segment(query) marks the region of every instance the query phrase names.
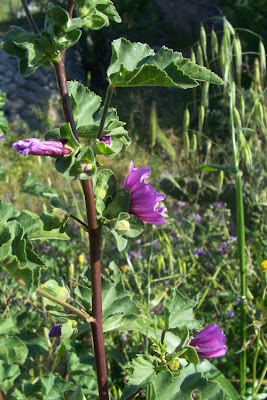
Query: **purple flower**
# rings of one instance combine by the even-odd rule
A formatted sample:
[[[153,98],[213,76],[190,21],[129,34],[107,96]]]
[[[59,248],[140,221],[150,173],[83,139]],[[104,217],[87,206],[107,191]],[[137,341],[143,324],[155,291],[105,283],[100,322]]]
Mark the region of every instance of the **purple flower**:
[[[221,254],[226,254],[230,251],[229,250],[227,247],[226,242],[223,242],[222,244],[218,246],[218,249]]]
[[[52,326],[54,327],[50,330],[49,337],[60,337],[61,335],[61,326],[54,325],[56,326]]]
[[[106,145],[111,146],[112,141],[110,136],[103,136],[99,138],[99,141],[104,142]]]
[[[215,208],[222,209],[223,207],[223,202],[214,202],[213,205]]]
[[[192,219],[194,219],[197,223],[201,223],[202,219],[202,218],[198,213],[195,213],[191,214],[189,218]]]
[[[5,137],[4,133],[0,133],[0,143]]]
[[[213,358],[221,357],[225,355],[227,351],[227,346],[225,345],[226,341],[226,338],[224,334],[216,323],[212,323],[212,324],[203,329],[199,332],[194,335],[189,344],[190,346],[195,347],[198,355],[200,359]]]
[[[237,241],[237,237],[235,236],[230,236],[229,239],[230,242],[234,242]]]
[[[13,144],[12,148],[23,156],[30,154],[32,155],[55,156],[63,156],[67,154],[71,153],[71,150],[65,148],[62,142],[57,140],[42,141],[38,139],[34,138],[28,138],[30,139],[20,140]]]
[[[199,248],[195,248],[193,252],[193,255],[196,256],[202,256],[206,253],[205,252],[203,249]]]
[[[179,208],[183,208],[186,204],[186,202],[182,201],[178,201],[178,206]]]
[[[129,259],[132,260],[136,258],[142,259],[143,258],[143,254],[142,254],[141,250],[136,250],[138,251],[130,251],[128,255],[129,255]]]
[[[158,208],[159,203],[165,199],[165,195],[157,192],[155,190],[150,184],[146,183],[146,179],[150,177],[151,172],[150,168],[145,166],[138,169],[134,168],[133,162],[131,161],[129,170],[129,174],[123,183],[122,187],[130,190],[131,199],[129,213],[134,214],[143,221],[150,224],[161,225],[165,223],[165,218],[164,220],[163,213],[168,209],[165,207]]]
[[[232,310],[228,312],[228,317],[229,319],[233,318],[235,313],[234,314],[234,310],[233,312]]]

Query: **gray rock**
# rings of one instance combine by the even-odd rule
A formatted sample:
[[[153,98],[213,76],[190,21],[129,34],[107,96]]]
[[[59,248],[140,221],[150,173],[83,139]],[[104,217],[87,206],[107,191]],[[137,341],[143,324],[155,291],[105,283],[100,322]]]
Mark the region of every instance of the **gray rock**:
[[[19,98],[18,99],[13,102],[12,102],[11,106],[15,111],[19,111],[25,108],[26,104],[24,100]]]

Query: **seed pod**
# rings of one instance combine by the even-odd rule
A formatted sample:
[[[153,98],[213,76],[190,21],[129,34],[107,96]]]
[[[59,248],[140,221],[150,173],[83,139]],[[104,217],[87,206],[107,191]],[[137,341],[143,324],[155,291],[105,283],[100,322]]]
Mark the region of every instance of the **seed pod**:
[[[260,68],[260,73],[263,86],[265,81],[266,75],[266,55],[265,48],[261,40],[259,43],[259,50]]]
[[[151,149],[155,146],[157,137],[158,125],[157,111],[156,107],[156,103],[157,102],[153,101],[151,106],[149,120],[149,129],[150,147]]]
[[[196,63],[196,58],[195,53],[193,49],[191,49],[190,60],[191,62]]]
[[[204,82],[202,88],[202,97],[201,104],[206,108],[208,108],[209,104],[209,82]]]
[[[236,128],[241,128],[242,126],[242,124],[241,120],[240,115],[236,107],[234,107],[233,112],[234,119],[234,123]]]
[[[244,124],[245,116],[245,103],[243,95],[241,93],[239,101],[240,105],[241,119]]]
[[[235,36],[233,40],[233,46],[235,59],[235,63],[236,69],[237,79],[239,87],[241,87],[242,68],[242,48],[240,39],[236,36]]]
[[[223,184],[224,177],[224,173],[223,171],[219,171],[218,180],[218,191],[217,198],[218,198],[221,192]]]
[[[212,146],[212,142],[209,138],[206,142],[206,158],[209,154]]]
[[[211,51],[212,59],[214,59],[218,56],[219,52],[219,49],[217,36],[214,30],[215,29],[212,29],[211,36]]]
[[[188,160],[189,157],[190,151],[190,143],[189,136],[187,131],[185,131],[183,136],[184,140],[184,150],[185,156]]]
[[[197,56],[196,54],[197,64],[201,66],[203,66],[204,65],[203,56],[202,48],[201,48],[200,44],[198,44],[197,49]]]
[[[254,81],[257,87],[261,85],[260,72],[260,67],[258,58],[255,58],[254,63]]]
[[[245,156],[245,160],[246,166],[248,170],[251,170],[253,166],[253,162],[251,149],[249,144],[247,143],[246,147]]]
[[[207,41],[205,29],[202,23],[201,22],[200,33],[200,41],[202,48],[205,60],[207,60]]]
[[[74,276],[74,264],[72,263],[70,263],[68,271],[68,274],[69,280],[72,280]]]
[[[231,84],[230,88],[231,92],[232,102],[233,106],[235,106],[236,100],[236,86],[234,80],[231,80]]]
[[[183,133],[188,132],[190,121],[190,114],[188,108],[186,108],[184,113],[183,122]]]
[[[201,135],[203,128],[203,127],[205,116],[205,109],[203,105],[200,105],[198,115],[198,131]]]
[[[195,133],[194,133],[192,137],[192,147],[191,145],[192,149],[192,153],[194,157],[195,156],[197,149],[197,137]]]
[[[247,141],[246,143],[246,139],[242,131],[240,129],[238,132],[238,139],[241,151],[243,152],[245,147],[246,147]]]
[[[256,100],[255,107],[255,116],[256,120],[261,127],[264,123],[264,117],[263,108],[261,102],[257,101]]]

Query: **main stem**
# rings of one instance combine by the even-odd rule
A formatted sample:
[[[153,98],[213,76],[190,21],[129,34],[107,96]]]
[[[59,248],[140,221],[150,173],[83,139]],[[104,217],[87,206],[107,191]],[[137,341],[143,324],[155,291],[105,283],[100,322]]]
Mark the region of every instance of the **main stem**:
[[[83,180],[81,182],[85,199],[87,214],[90,249],[91,280],[92,294],[92,316],[94,320],[91,324],[93,339],[97,376],[99,393],[99,400],[109,400],[108,386],[107,381],[107,372],[104,339],[102,317],[102,298],[101,275],[100,250],[100,231],[97,224],[96,213],[93,189],[91,180]],[[73,133],[79,142],[79,137],[74,120],[68,92],[64,61],[65,55],[63,53],[58,62],[54,64],[58,86],[64,114],[66,121],[70,123]]]
[[[229,106],[231,130],[232,142],[233,156],[234,166],[237,170],[236,175],[236,198],[237,220],[238,247],[240,270],[240,289],[241,301],[240,308],[241,306],[240,314],[240,339],[241,343],[240,364],[240,392],[241,396],[245,396],[246,388],[246,367],[247,363],[246,350],[246,309],[247,307],[246,302],[247,298],[246,277],[245,250],[245,227],[244,218],[243,197],[242,184],[241,171],[238,170],[238,157],[235,138],[235,129],[233,115],[233,105],[232,96],[230,93],[230,102]]]

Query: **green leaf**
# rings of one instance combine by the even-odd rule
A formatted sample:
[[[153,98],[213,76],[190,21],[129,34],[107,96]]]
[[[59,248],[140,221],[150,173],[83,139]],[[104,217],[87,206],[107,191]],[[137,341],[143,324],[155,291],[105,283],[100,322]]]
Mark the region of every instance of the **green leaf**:
[[[43,290],[47,293],[51,295],[64,302],[66,302],[68,298],[69,300],[70,295],[68,290],[65,286],[61,286],[54,280],[49,280],[44,283],[42,289]],[[44,303],[52,307],[61,307],[56,303],[51,300],[44,298]]]
[[[56,376],[51,374],[47,377],[41,377],[40,379],[42,383],[43,387],[44,398],[47,400],[62,400],[64,397],[63,393],[67,390],[71,389],[73,385],[73,383],[65,380],[58,376]]]
[[[234,167],[218,165],[208,164],[209,165],[205,165],[200,168],[201,171],[210,172],[218,171],[222,171],[230,173],[235,173],[239,171],[239,170]]]
[[[13,315],[12,317],[10,317],[3,319],[0,316],[0,335],[6,335],[18,333],[19,331],[17,327],[16,319]]]
[[[0,339],[0,359],[4,360],[7,364],[11,365],[16,363],[19,364],[23,364],[26,360],[28,353],[28,349],[25,343],[19,338],[15,336],[11,337],[7,337]]]
[[[100,97],[96,95],[80,83],[75,81],[70,81],[68,84],[69,93],[73,110],[73,113],[78,133],[81,138],[91,139],[95,141],[93,148],[96,154],[103,154],[111,157],[117,154],[122,148],[126,148],[131,144],[131,140],[129,137],[127,132],[124,127],[125,123],[119,120],[117,112],[114,108],[109,108],[105,120],[102,136],[111,136],[111,146],[106,145],[97,139],[97,135],[104,107],[100,108],[101,102],[102,101]]]
[[[58,198],[54,197],[50,199],[50,205],[55,208],[57,208],[63,210],[65,213],[70,214],[70,210],[66,207],[61,202]]]
[[[137,315],[141,312],[135,303],[131,298],[130,294],[125,290],[120,272],[117,266],[114,262],[111,262],[109,266],[110,275],[108,279],[102,276],[102,294],[103,316],[103,328],[105,332],[117,329],[126,329],[130,330],[133,329],[133,325]],[[74,293],[78,296],[80,302],[88,309],[91,309],[91,294],[90,281],[84,278],[83,283],[77,286]]]
[[[83,394],[80,386],[78,385],[79,386],[75,389],[69,390],[65,392],[64,393],[64,400],[86,400],[86,398]]]
[[[61,126],[59,132],[60,132],[60,136],[62,139],[67,141],[67,146],[74,150],[77,150],[80,146],[80,144],[75,137],[71,128],[70,123],[66,123],[62,125]]]
[[[204,375],[207,379],[211,379],[219,383],[226,396],[227,396],[232,400],[238,400],[240,399],[239,395],[236,390],[228,379],[208,360],[202,360],[201,363],[196,366],[197,373],[198,372],[200,372],[204,374]]]
[[[53,196],[57,196],[57,194],[56,190],[49,185],[42,182],[38,179],[31,173],[28,173],[26,179],[23,184],[23,189],[22,189],[24,193],[27,193],[38,197],[49,198]]]
[[[138,43],[132,43],[123,38],[112,41],[112,56],[110,65],[107,72],[110,83],[117,87],[154,86],[169,86],[183,89],[192,88],[198,85],[198,81],[206,81],[218,84],[223,84],[223,81],[215,74],[202,67],[190,62],[190,60],[183,58],[182,54],[169,49],[164,46],[155,54],[153,50],[146,44]]]
[[[103,214],[106,217],[110,219],[115,218],[119,217],[118,216],[121,212],[125,212],[127,213],[130,207],[130,193],[129,189],[125,188],[122,188],[117,190],[111,202],[105,210]]]
[[[67,222],[69,217],[67,213],[63,210],[56,209],[51,213],[47,212],[41,214],[39,221],[39,225],[35,227],[29,232],[28,237],[30,240],[47,239],[68,240],[71,238],[64,232],[65,226]]]
[[[120,400],[126,400],[135,393],[141,388],[145,389],[146,385],[150,382],[156,374],[156,370],[157,364],[155,358],[149,355],[143,355],[139,354],[137,357],[127,364],[126,367],[129,372],[130,376],[126,387],[123,392]],[[169,399],[168,395],[165,399]],[[159,397],[158,400],[162,398]]]
[[[120,252],[125,248],[127,244],[128,238],[134,238],[138,236],[143,232],[144,228],[144,223],[138,218],[135,215],[124,212],[120,212],[117,218],[110,221],[106,223],[110,230],[116,241],[117,247]]]
[[[107,169],[98,170],[93,177],[93,183],[94,193],[96,201],[96,207],[98,215],[101,216],[105,208],[105,204],[110,201],[114,194],[117,188],[117,182],[116,178],[114,174],[111,170]]]
[[[209,381],[202,377],[200,373],[196,373],[195,366],[191,364],[180,371],[180,375],[174,377],[170,371],[163,371],[152,378],[149,400],[167,399],[170,400],[187,400],[192,399],[192,395],[195,390],[199,394],[199,398],[207,400],[222,400],[224,397],[221,387],[215,382]]]
[[[124,236],[120,235],[114,230],[110,232],[114,237],[115,239],[117,248],[119,252],[121,252],[126,248],[128,241]]]
[[[0,389],[4,392],[8,391],[13,386],[16,379],[20,374],[20,369],[18,365],[14,364],[10,366],[7,364],[3,362],[5,361],[0,360]]]
[[[92,92],[86,87],[80,83],[76,81],[68,81],[68,89],[74,116],[75,121],[77,128],[86,125],[94,123],[93,114],[99,109],[101,102],[101,97]]]
[[[77,6],[77,13],[79,17],[84,21],[86,27],[93,30],[97,30],[110,25],[109,19],[110,19],[120,24],[121,19],[114,6],[112,1],[108,0],[76,0]]]
[[[199,327],[198,323],[195,319],[193,315],[193,308],[197,305],[198,301],[184,297],[177,289],[172,289],[170,299],[164,300],[164,308],[165,328],[167,330],[180,327],[187,326],[187,328],[192,329]]]

